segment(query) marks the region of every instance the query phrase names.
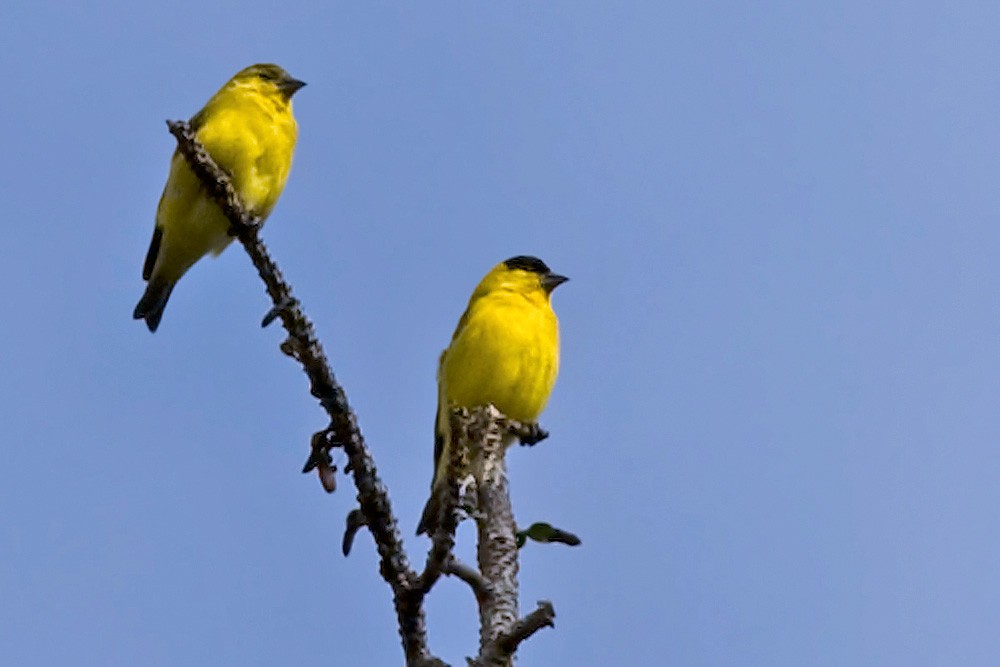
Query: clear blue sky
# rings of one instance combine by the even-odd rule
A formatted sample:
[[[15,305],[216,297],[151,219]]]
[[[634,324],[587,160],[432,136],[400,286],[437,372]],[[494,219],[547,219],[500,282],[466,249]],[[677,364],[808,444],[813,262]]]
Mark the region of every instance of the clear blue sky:
[[[1000,81],[997,3],[589,3],[312,3],[309,9],[249,2],[102,3],[101,7],[43,1],[5,5],[0,22],[4,134],[0,178],[4,324],[0,326],[3,464],[0,468],[0,663],[7,665],[401,665],[391,600],[366,534],[346,561],[338,554],[343,519],[354,503],[350,485],[327,497],[313,477],[299,475],[310,434],[325,424],[297,366],[277,351],[282,332],[256,326],[270,304],[240,248],[198,265],[180,284],[155,336],[129,317],[143,287],[139,275],[173,144],[163,120],[190,117],[233,72],[253,62],[275,61],[310,84],[295,97],[301,139],[290,182],[263,234],[314,321],[392,492],[413,560],[423,562],[427,542],[411,536],[429,485],[435,364],[476,281],[492,264],[514,254],[536,254],[573,280],[554,295],[563,330],[563,370],[543,422],[554,435],[540,447],[510,453],[515,509],[521,522],[545,519],[581,534],[582,548],[528,546],[522,556],[522,605],[553,599],[558,625],[524,645],[521,665],[995,665],[1000,648],[1000,261]],[[445,580],[429,602],[432,649],[455,664],[475,651],[475,603],[463,585]]]

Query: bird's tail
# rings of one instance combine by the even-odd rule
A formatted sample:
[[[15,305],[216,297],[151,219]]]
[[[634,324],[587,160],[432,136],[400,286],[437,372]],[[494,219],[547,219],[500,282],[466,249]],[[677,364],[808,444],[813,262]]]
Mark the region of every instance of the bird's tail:
[[[133,319],[144,319],[150,331],[155,332],[158,326],[175,283],[155,276],[150,279],[143,295],[135,307],[133,314]]]
[[[417,528],[417,535],[425,533],[431,537],[437,530],[440,517],[441,505],[441,495],[436,484],[432,489],[428,500],[422,513],[420,521]]]

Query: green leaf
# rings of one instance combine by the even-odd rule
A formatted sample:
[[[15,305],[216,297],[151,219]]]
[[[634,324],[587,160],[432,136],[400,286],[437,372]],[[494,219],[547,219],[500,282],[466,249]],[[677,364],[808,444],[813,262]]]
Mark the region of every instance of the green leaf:
[[[516,535],[516,539],[518,548],[522,548],[528,539],[541,543],[560,543],[572,546],[576,546],[581,544],[581,540],[573,533],[557,528],[546,522],[535,522],[525,530],[519,531]]]

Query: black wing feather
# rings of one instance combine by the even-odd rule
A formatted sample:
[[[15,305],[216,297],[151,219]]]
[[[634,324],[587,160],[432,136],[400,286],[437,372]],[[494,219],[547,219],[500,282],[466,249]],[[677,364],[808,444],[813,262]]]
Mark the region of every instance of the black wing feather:
[[[156,226],[154,230],[143,268],[142,276],[147,282],[150,278],[158,256],[163,234],[162,228]]]

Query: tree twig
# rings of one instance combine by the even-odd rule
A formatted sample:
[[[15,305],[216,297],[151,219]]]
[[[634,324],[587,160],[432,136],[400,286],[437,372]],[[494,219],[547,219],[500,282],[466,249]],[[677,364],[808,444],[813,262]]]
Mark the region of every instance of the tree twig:
[[[480,573],[472,567],[462,562],[452,554],[449,559],[445,562],[442,568],[442,572],[447,575],[454,576],[468,584],[472,589],[478,602],[492,593],[490,585]]]
[[[554,627],[555,614],[553,605],[548,601],[539,601],[536,609],[516,623],[508,632],[501,633],[483,652],[474,664],[481,667],[490,667],[506,664],[522,642],[544,627]]]
[[[244,207],[227,174],[216,164],[198,141],[190,125],[183,121],[168,121],[168,128],[178,141],[178,149],[231,223],[231,232],[244,247],[264,283],[274,305],[267,318],[279,317],[288,335],[280,349],[300,362],[309,380],[311,394],[316,397],[329,416],[330,422],[322,437],[314,437],[307,469],[318,468],[325,488],[330,491],[334,469],[330,462],[329,448],[339,445],[345,451],[358,493],[358,501],[380,556],[380,573],[392,589],[399,629],[408,665],[444,664],[429,654],[422,598],[410,595],[418,577],[409,565],[385,485],[381,480],[344,391],[336,380],[312,325],[258,235],[260,220]]]

